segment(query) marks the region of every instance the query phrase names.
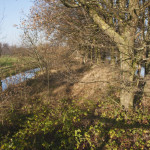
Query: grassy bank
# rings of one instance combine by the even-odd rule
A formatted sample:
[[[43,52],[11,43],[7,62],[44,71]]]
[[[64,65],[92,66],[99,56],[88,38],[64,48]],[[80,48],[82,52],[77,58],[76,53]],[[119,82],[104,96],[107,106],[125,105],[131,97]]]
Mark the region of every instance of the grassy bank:
[[[0,70],[1,78],[4,78],[18,73],[23,72],[30,69],[34,68],[38,66],[33,58],[26,57],[22,57],[8,56],[4,56],[0,57]]]

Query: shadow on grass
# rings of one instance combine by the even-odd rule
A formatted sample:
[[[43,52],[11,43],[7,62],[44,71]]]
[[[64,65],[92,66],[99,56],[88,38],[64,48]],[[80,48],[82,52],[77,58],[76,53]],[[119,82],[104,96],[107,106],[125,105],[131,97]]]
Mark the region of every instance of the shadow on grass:
[[[7,119],[6,117],[4,123],[0,123],[0,142],[4,136],[8,136],[10,137],[21,129],[23,129],[23,126],[24,124],[28,119],[29,118],[33,116],[33,114],[22,113],[15,111],[13,113],[12,111]]]

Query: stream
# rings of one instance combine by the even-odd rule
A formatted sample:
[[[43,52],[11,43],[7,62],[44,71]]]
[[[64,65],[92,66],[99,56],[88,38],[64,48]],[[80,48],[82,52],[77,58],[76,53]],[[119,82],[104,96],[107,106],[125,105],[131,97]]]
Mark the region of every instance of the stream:
[[[25,81],[25,80],[30,79],[34,77],[35,77],[35,73],[41,70],[39,69],[41,68],[36,68],[34,69],[33,69],[26,71],[22,73],[17,74],[13,76],[8,77],[2,80],[1,81],[2,87],[2,91],[6,90],[10,85],[15,85]]]
[[[35,73],[41,70],[39,69],[41,68],[34,68],[36,69],[32,69],[24,72],[25,73],[20,73],[13,76],[8,77],[2,80],[1,81],[2,87],[2,91],[6,90],[10,85],[15,85],[25,81],[25,80],[30,79],[34,77],[35,77]],[[140,76],[143,77],[145,76],[145,69],[146,68],[142,67],[141,68]],[[111,57],[109,56],[105,59],[110,60],[111,60]],[[136,70],[135,75],[137,75],[137,71]]]

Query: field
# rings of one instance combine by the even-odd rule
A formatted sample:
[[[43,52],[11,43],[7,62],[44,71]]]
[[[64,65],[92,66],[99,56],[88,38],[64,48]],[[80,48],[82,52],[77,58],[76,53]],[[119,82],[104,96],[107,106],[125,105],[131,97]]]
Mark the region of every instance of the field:
[[[12,66],[16,63],[17,63],[19,59],[17,57],[3,56],[0,58],[0,67],[3,67]]]
[[[36,67],[37,65],[35,64],[35,60],[28,57],[24,57],[8,56],[4,56],[0,57],[0,74],[1,78],[3,78],[16,74],[20,72],[24,72],[25,71]]]

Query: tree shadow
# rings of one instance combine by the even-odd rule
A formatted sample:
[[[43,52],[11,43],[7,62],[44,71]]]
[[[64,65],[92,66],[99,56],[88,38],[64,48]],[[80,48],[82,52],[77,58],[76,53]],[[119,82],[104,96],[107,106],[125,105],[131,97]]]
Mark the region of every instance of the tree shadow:
[[[112,129],[125,129],[125,130],[129,129],[133,129],[137,128],[136,129],[140,128],[149,130],[150,128],[150,124],[139,123],[138,121],[134,121],[134,123],[127,123],[127,120],[125,119],[117,121],[116,119],[118,118],[112,118],[97,116],[95,116],[91,114],[92,115],[88,115],[85,119],[94,120],[99,120],[99,122],[104,123],[106,126],[102,128],[102,132],[100,136],[100,137],[103,136],[104,138],[103,142],[101,144],[97,149],[96,147],[96,150],[100,150],[104,149],[106,145],[110,139],[109,132]]]
[[[142,81],[140,81],[138,86],[138,90],[135,94],[133,102],[133,105],[134,109],[139,108],[139,105],[143,97],[144,92],[144,88],[146,83],[143,79]]]

